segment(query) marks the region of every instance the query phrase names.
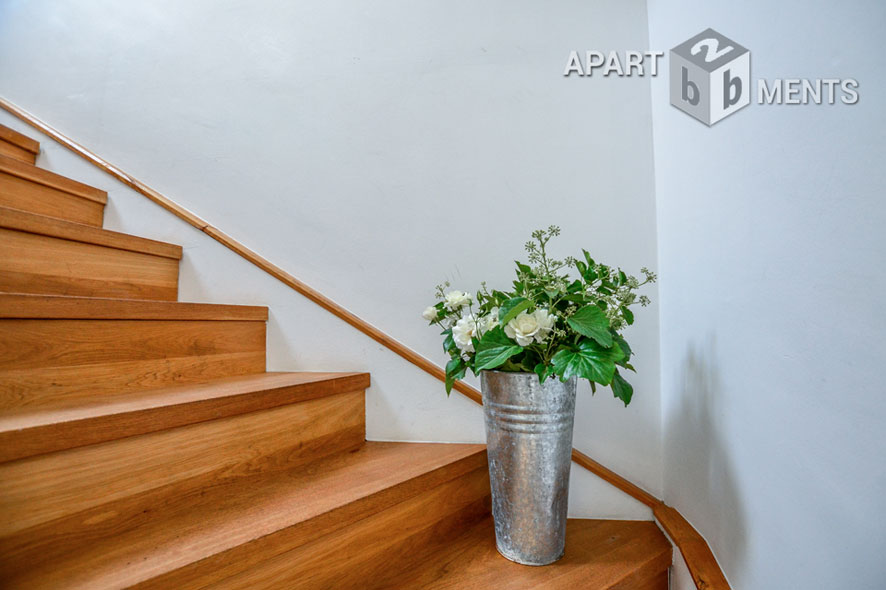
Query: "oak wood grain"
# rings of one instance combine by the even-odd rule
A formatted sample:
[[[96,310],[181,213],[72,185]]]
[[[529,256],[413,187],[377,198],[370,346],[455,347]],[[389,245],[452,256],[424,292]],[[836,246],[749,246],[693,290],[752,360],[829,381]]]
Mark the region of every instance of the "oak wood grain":
[[[37,154],[22,148],[12,143],[6,141],[0,138],[0,156],[3,156],[15,159],[31,165],[36,163]]]
[[[54,320],[0,319],[0,408],[16,408],[57,403],[60,399],[87,398],[94,396],[161,387],[177,383],[192,383],[216,378],[264,372],[266,327],[263,321],[89,320]]]
[[[4,125],[0,125],[0,140],[20,148],[35,155],[39,154],[39,142],[19,132]]]
[[[53,217],[30,213],[15,209],[0,207],[0,227],[12,230],[101,246],[174,259],[181,259],[183,250],[181,246],[102,229],[78,223],[69,222]]]
[[[0,206],[96,227],[102,227],[105,204],[97,201],[86,199],[52,188],[39,186],[22,179],[0,172]]]
[[[488,471],[482,467],[464,475],[320,538],[312,542],[257,564],[235,576],[212,583],[217,590],[243,590],[287,587],[361,589],[381,586],[409,588],[417,587],[399,585],[393,573],[433,557],[434,548],[455,538],[466,528],[489,514],[491,505]]]
[[[184,489],[205,490],[226,481],[300,465],[330,452],[329,445],[311,443],[341,431],[351,432],[350,440],[345,448],[361,444],[364,438],[364,397],[362,392],[346,393],[190,425],[0,464],[0,530],[3,546],[16,545],[14,535],[45,524],[47,529],[34,536],[52,542],[60,542],[53,532],[59,529],[53,521],[101,507],[99,514],[126,513],[123,522],[155,505],[156,498],[148,494],[151,501],[126,504],[127,500],[164,487],[163,496],[176,499],[181,493],[170,493],[169,488],[182,483]],[[125,510],[118,506],[119,501],[127,505]]]
[[[0,463],[44,453],[78,447],[280,406],[352,391],[361,391],[369,387],[369,375],[365,373],[262,373],[240,377],[218,379],[205,383],[180,385],[154,390],[124,394],[115,393],[95,396],[85,399],[63,399],[55,404],[35,409],[27,407],[5,412],[0,418]]]
[[[130,320],[235,321],[268,321],[268,308],[263,306],[233,305],[141,300],[131,300],[9,293],[0,293],[0,318],[13,319],[86,319],[93,320],[126,319]]]
[[[0,228],[0,290],[8,292],[84,296],[133,299],[152,299],[174,301],[178,295],[179,260],[171,258],[30,233]]]
[[[409,588],[463,590],[496,588],[506,590],[543,588],[552,590],[582,588],[605,590],[643,587],[646,578],[660,579],[663,571],[666,575],[671,559],[672,548],[653,522],[634,521],[569,519],[567,523],[566,553],[562,559],[546,567],[528,567],[508,561],[496,551],[493,519],[486,518],[469,528],[457,539],[440,544],[424,562],[398,572],[376,585],[369,584],[365,588]],[[343,586],[354,589],[360,586]]]
[[[4,156],[0,156],[0,172],[6,177],[13,177],[32,185],[32,190],[39,190],[44,187],[103,204],[107,204],[107,195],[106,191],[99,189],[35,166]]]
[[[480,445],[429,445],[394,443],[367,443],[357,451],[335,454],[326,459],[287,470],[270,471],[250,477],[230,479],[221,485],[205,487],[203,494],[179,494],[180,500],[156,504],[149,517],[118,518],[112,513],[105,522],[97,522],[93,541],[77,545],[75,550],[60,554],[49,546],[0,552],[0,567],[10,559],[30,566],[25,570],[6,567],[1,573],[23,588],[90,588],[145,587],[183,590],[198,588],[237,573],[282,552],[310,542],[467,473],[485,470],[485,453]],[[97,521],[102,513],[89,514],[91,523]],[[59,538],[68,538],[64,528]]]

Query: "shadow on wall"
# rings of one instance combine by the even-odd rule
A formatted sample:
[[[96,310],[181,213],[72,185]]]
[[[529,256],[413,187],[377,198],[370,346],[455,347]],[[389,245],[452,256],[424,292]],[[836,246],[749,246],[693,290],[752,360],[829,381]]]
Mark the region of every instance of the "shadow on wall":
[[[737,491],[730,456],[718,433],[717,424],[721,423],[725,405],[724,392],[717,367],[715,338],[709,337],[700,348],[690,344],[683,362],[677,391],[680,398],[669,413],[664,429],[666,436],[666,455],[669,459],[666,468],[671,470],[669,490],[678,490],[675,505],[707,540],[726,574],[742,571],[747,559],[747,535],[744,510]],[[665,498],[669,503],[675,499]]]

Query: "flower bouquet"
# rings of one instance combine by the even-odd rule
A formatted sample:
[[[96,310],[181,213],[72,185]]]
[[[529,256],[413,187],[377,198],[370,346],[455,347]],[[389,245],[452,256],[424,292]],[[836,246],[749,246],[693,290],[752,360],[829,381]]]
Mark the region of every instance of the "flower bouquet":
[[[547,251],[548,242],[561,231],[555,226],[534,232],[526,247],[528,264],[516,262],[517,276],[510,291],[489,290],[484,283],[476,294],[448,289],[448,282],[437,287],[437,302],[423,311],[424,318],[443,329],[444,349],[450,356],[444,375],[447,394],[468,369],[480,376],[485,418],[493,513],[498,551],[506,558],[526,565],[546,565],[562,557],[565,547],[565,532],[577,378],[588,380],[593,391],[597,385],[607,385],[627,407],[634,390],[619,370],[634,370],[630,361],[633,352],[621,332],[635,321],[631,306],[648,304],[648,297],[635,293],[641,286],[655,281],[655,275],[644,268],[642,281],[615,267],[595,262],[584,249],[582,258],[551,259]]]
[[[468,369],[476,375],[485,370],[535,373],[541,383],[554,375],[564,381],[574,376],[588,381],[595,392],[597,385],[610,386],[615,396],[628,406],[634,391],[620,370],[635,370],[630,361],[633,352],[622,334],[623,329],[635,322],[631,306],[649,304],[649,297],[635,293],[639,288],[656,280],[655,274],[643,267],[641,281],[618,268],[597,263],[585,249],[582,258],[552,259],[547,252],[548,241],[561,233],[558,227],[552,226],[545,230],[535,231],[525,247],[528,254],[528,264],[516,262],[516,278],[510,291],[489,290],[484,282],[475,294],[449,289],[448,281],[436,288],[437,302],[424,311],[423,318],[443,328],[444,350],[451,358],[446,367],[446,392],[450,392],[455,380],[462,379]],[[574,268],[574,278],[567,272]]]

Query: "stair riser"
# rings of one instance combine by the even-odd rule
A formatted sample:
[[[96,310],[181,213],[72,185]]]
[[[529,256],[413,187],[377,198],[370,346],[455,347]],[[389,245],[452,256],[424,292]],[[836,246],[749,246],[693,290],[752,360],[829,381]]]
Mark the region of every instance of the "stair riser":
[[[174,301],[178,294],[179,260],[170,258],[6,229],[0,229],[0,291],[22,293]]]
[[[363,536],[367,551],[376,536],[386,538],[402,528],[412,530],[424,528],[449,519],[455,523],[482,517],[490,512],[491,502],[485,452],[481,452],[431,471],[396,486],[387,488],[334,511],[321,514],[298,525],[265,536],[131,587],[141,590],[164,590],[171,587],[180,590],[195,590],[211,587],[224,580],[237,586],[242,575],[248,588],[254,573],[260,577],[273,576],[278,568],[293,569],[293,560],[307,559],[316,551],[336,551],[345,534]],[[347,533],[342,532],[366,522],[374,524],[368,528],[382,526],[384,530],[369,531],[359,528]],[[304,587],[297,584],[290,586],[283,584],[275,587]],[[275,559],[282,559],[285,563],[281,566]]]
[[[365,588],[384,579],[385,575],[423,558],[421,549],[432,541],[438,542],[457,535],[466,524],[471,524],[489,514],[491,501],[489,495],[488,472],[479,469],[326,536],[302,547],[277,556],[257,565],[245,572],[212,585],[213,589],[224,590],[268,589],[299,586],[310,588]]]
[[[487,468],[483,465],[361,519],[353,515],[341,515],[327,523],[318,522],[321,528],[304,531],[298,547],[285,551],[287,545],[276,534],[273,539],[262,540],[173,574],[134,586],[140,590],[175,587],[179,590],[216,589],[267,589],[292,587],[317,588],[364,588],[373,577],[422,557],[420,550],[430,539],[442,540],[458,534],[467,523],[473,523],[489,514],[491,503]],[[323,535],[330,527],[334,530]]]
[[[151,512],[171,502],[179,509],[179,503],[188,504],[188,491],[222,485],[259,473],[293,468],[333,453],[361,446],[365,436],[363,392],[352,392],[242,415],[1,464],[0,479],[5,484],[0,491],[0,545],[4,563],[24,549],[31,556],[70,549],[95,538],[127,530],[151,517]]]
[[[183,426],[209,420],[223,418],[343,393],[363,390],[370,385],[368,375],[355,374],[347,376],[338,376],[334,379],[288,385],[264,381],[260,384],[241,390],[235,386],[232,392],[230,380],[213,381],[215,386],[201,384],[190,390],[181,385],[173,386],[172,390],[178,393],[175,405],[133,405],[131,396],[127,396],[123,406],[117,406],[112,413],[89,417],[56,408],[53,421],[33,422],[26,418],[37,415],[31,412],[13,416],[5,421],[0,420],[0,463],[52,452],[96,444],[128,436],[134,436]],[[197,390],[212,388],[212,393],[227,391],[231,394],[219,399],[213,396],[181,399]],[[143,395],[151,395],[163,390],[154,390]],[[256,376],[245,376],[250,379]],[[185,392],[178,391],[183,387]]]
[[[264,372],[266,327],[264,321],[64,320],[28,320],[6,319],[0,322],[0,409],[33,406],[50,401],[84,399],[94,394],[142,390],[178,383],[191,383],[215,378]]]
[[[0,156],[6,156],[33,165],[36,161],[36,154],[6,141],[0,140]]]
[[[24,211],[97,227],[102,227],[105,204],[103,203],[6,173],[0,171],[0,206],[13,208]]]

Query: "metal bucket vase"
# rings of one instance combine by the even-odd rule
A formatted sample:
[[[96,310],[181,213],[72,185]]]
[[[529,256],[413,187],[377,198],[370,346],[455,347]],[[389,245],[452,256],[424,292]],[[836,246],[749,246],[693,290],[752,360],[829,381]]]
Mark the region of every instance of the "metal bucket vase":
[[[576,378],[561,383],[556,377],[541,384],[535,374],[492,371],[483,371],[480,376],[486,427],[489,468],[497,549],[505,558],[521,564],[538,566],[550,564],[561,558],[564,552],[576,391]]]

